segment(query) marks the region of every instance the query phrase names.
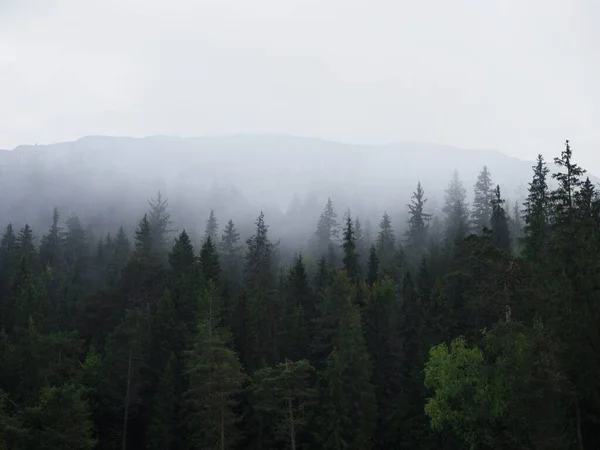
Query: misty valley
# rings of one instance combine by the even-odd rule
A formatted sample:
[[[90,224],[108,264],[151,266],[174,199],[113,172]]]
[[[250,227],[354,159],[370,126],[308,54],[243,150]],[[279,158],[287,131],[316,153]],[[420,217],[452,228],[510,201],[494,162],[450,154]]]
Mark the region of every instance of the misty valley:
[[[568,140],[552,160],[525,161],[496,153],[414,143],[367,147],[299,137],[242,135],[210,138],[153,137],[141,139],[92,136],[55,145],[23,146],[0,154],[0,450],[67,449],[269,449],[375,450],[380,449],[596,449],[600,447],[600,197],[594,176],[581,168]]]

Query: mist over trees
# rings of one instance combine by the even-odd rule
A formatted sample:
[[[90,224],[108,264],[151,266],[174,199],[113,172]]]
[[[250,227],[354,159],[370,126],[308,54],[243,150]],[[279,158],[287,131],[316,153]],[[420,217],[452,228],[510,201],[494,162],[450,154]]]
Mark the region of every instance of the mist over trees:
[[[231,449],[537,449],[598,449],[600,314],[599,294],[600,197],[593,182],[578,165],[568,140],[551,168],[540,156],[528,173],[528,185],[520,198],[501,182],[506,172],[502,164],[454,165],[430,189],[427,173],[378,203],[374,191],[350,193],[381,174],[363,174],[338,203],[336,192],[296,198],[289,209],[258,207],[227,187],[210,187],[200,196],[180,172],[181,196],[166,194],[159,178],[141,187],[84,159],[67,171],[78,175],[55,188],[51,182],[57,174],[28,160],[9,176],[6,161],[16,164],[19,154],[2,155],[2,218],[6,223],[0,242],[0,449],[68,448]],[[220,157],[209,152],[204,165],[218,172]],[[240,187],[266,173],[257,171],[231,183]],[[106,176],[97,187],[113,186],[102,197],[89,186]],[[81,200],[63,187],[80,184]],[[340,175],[333,168],[314,183]],[[357,170],[357,160],[340,171]],[[521,162],[509,160],[518,174]],[[277,188],[277,173],[267,184]]]

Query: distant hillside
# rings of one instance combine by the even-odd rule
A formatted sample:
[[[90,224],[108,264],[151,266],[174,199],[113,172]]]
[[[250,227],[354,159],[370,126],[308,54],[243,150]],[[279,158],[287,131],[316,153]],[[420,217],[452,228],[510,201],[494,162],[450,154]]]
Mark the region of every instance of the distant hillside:
[[[481,166],[488,165],[495,183],[501,184],[505,197],[513,200],[522,197],[531,175],[532,162],[509,157],[497,151],[469,150],[445,146],[416,143],[404,143],[379,146],[353,145],[317,139],[269,135],[242,135],[219,137],[183,138],[162,136],[143,138],[88,136],[75,141],[50,145],[20,146],[11,151],[0,151],[1,219],[47,223],[54,205],[66,212],[75,212],[85,217],[101,213],[108,226],[120,213],[141,214],[146,209],[147,199],[161,190],[169,197],[175,219],[185,224],[198,222],[211,207],[216,209],[222,221],[230,217],[245,220],[255,216],[262,207],[278,222],[297,214],[297,219],[289,221],[291,226],[315,222],[327,196],[331,196],[341,214],[348,207],[362,215],[379,215],[385,209],[400,218],[417,182],[421,181],[430,200],[428,204],[433,210],[441,206],[444,190],[454,169],[458,169],[469,195]]]

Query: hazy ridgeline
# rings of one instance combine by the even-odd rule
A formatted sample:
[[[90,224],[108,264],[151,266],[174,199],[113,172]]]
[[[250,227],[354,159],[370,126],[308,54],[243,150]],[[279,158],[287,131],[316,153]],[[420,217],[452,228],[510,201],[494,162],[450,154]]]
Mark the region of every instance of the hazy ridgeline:
[[[349,209],[366,224],[376,227],[384,211],[390,215],[399,234],[405,231],[410,198],[419,181],[426,192],[428,211],[440,217],[444,201],[444,192],[455,168],[466,188],[468,202],[472,198],[475,179],[485,164],[489,168],[494,182],[500,185],[511,209],[514,201],[524,199],[532,163],[510,158],[494,151],[478,151],[414,143],[370,147],[283,136],[238,136],[234,137],[194,138],[156,137],[142,139],[107,137],[86,137],[77,141],[52,145],[21,146],[11,151],[0,152],[0,221],[20,226],[27,222],[39,235],[49,224],[54,206],[58,208],[63,219],[74,213],[99,236],[123,226],[131,236],[140,217],[147,209],[147,201],[160,191],[169,201],[171,217],[176,230],[186,229],[197,243],[210,210],[214,209],[221,226],[232,218],[245,238],[250,235],[256,217],[261,210],[265,212],[273,236],[286,242],[286,246],[298,248],[305,245],[328,198],[332,199],[340,217]]]

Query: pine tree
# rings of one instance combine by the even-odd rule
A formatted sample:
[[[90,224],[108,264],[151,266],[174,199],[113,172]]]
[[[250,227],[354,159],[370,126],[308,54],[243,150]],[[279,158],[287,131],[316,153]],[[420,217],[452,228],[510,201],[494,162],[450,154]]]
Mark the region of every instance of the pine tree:
[[[407,238],[407,246],[414,257],[419,257],[422,253],[427,243],[427,231],[431,215],[424,212],[424,206],[427,200],[424,196],[424,191],[419,181],[416,189],[411,198],[411,204],[408,205],[410,217],[408,221],[409,227],[406,234]]]
[[[186,394],[188,401],[188,446],[193,449],[215,448],[224,449],[232,448],[240,436],[238,424],[241,419],[236,411],[239,400],[238,395],[241,391],[245,376],[242,366],[235,352],[229,348],[226,334],[223,330],[206,328],[198,334],[193,351],[189,353],[186,367],[189,388]]]
[[[542,155],[538,155],[536,164],[533,168],[534,173],[533,178],[529,185],[528,195],[524,205],[523,215],[525,224],[524,229],[524,251],[526,256],[530,259],[537,257],[543,258],[546,253],[549,237],[549,209],[550,195],[547,183],[547,177],[550,171],[547,167]]]
[[[361,275],[358,260],[359,255],[357,254],[356,243],[356,239],[354,225],[349,212],[348,212],[346,220],[346,224],[343,233],[343,242],[342,246],[344,255],[343,260],[344,268],[351,280],[357,283]]]
[[[209,217],[206,222],[205,232],[203,240],[205,242],[209,237],[213,243],[218,243],[218,224],[213,208],[210,211]]]
[[[510,236],[508,222],[505,210],[503,206],[505,200],[501,198],[500,188],[498,185],[495,190],[495,197],[492,201],[492,205],[493,211],[491,219],[491,233],[492,243],[499,248],[506,251],[510,251]]]
[[[453,177],[446,191],[445,204],[443,211],[446,215],[446,238],[449,242],[453,242],[457,239],[462,239],[466,235],[468,227],[468,206],[466,202],[466,191],[462,183],[459,178],[458,172],[454,171]]]
[[[0,324],[1,328],[8,329],[11,313],[10,308],[13,301],[11,287],[13,274],[16,272],[19,266],[19,249],[16,235],[11,224],[8,224],[0,242]]]
[[[492,184],[491,175],[486,165],[484,166],[477,178],[477,181],[474,187],[474,196],[471,215],[471,222],[473,231],[477,234],[481,234],[485,228],[489,228],[493,210],[492,203],[494,196],[494,190]]]

